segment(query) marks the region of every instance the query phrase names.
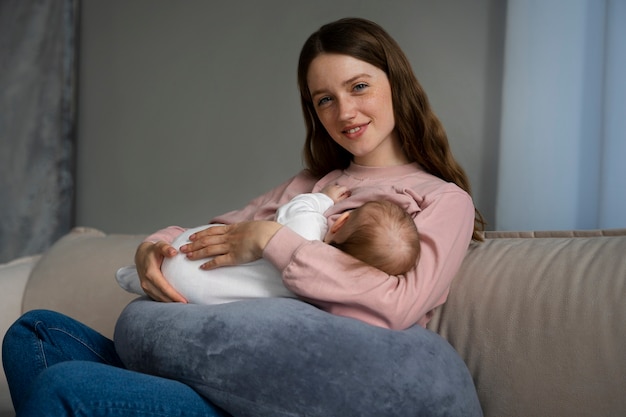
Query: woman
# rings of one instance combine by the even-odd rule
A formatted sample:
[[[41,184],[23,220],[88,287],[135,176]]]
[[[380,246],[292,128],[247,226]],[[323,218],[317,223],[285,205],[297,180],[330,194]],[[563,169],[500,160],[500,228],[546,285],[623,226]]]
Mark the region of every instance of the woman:
[[[115,408],[121,416],[180,412],[184,415],[221,415],[204,397],[235,415],[383,415],[391,402],[395,407],[385,412],[391,415],[481,415],[466,369],[445,343],[424,328],[436,306],[443,303],[472,237],[477,240],[482,222],[472,203],[467,177],[451,154],[446,135],[398,44],[378,25],[362,19],[343,19],[324,26],[307,40],[300,54],[298,79],[307,132],[304,154],[308,169],[239,210],[215,218],[212,222],[227,224],[196,233],[182,250],[191,260],[214,256],[204,268],[223,267],[265,258],[282,271],[284,284],[306,302],[272,299],[215,306],[182,305],[185,301],[167,282],[159,270],[162,260],[175,254],[168,228],[149,237],[137,250],[135,259],[144,290],[155,300],[181,303],[163,303],[141,300],[130,304],[121,316],[116,333],[117,356],[112,342],[71,320],[49,311],[28,314],[15,324],[5,338],[4,361],[18,415],[35,415],[53,407],[58,416],[81,409],[87,416]],[[342,213],[373,199],[386,199],[403,206],[413,217],[421,236],[421,261],[405,276],[390,276],[320,242],[311,242],[270,220],[279,206],[301,192],[315,192],[332,182],[348,187],[353,194],[326,212],[330,226]],[[407,363],[400,360],[406,353],[393,350],[402,345],[407,337],[412,355]],[[411,365],[420,377],[394,384]],[[390,363],[380,359],[380,342]],[[148,376],[147,372],[184,382]],[[38,347],[35,354],[24,346]],[[399,386],[411,387],[405,394]],[[133,373],[123,366],[143,372]]]

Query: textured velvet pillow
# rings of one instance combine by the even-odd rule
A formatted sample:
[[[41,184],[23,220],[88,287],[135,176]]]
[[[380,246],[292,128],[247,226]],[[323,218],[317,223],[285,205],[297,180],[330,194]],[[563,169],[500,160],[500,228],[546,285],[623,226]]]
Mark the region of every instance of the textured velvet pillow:
[[[124,310],[116,326],[115,337],[116,347],[124,363],[131,369],[180,380],[188,384],[215,404],[236,416],[318,416],[322,417],[375,416],[482,416],[472,379],[465,365],[447,342],[431,331],[418,327],[402,331],[394,331],[371,326],[355,320],[331,315],[298,300],[272,298],[209,306],[158,303],[142,299],[133,302]]]

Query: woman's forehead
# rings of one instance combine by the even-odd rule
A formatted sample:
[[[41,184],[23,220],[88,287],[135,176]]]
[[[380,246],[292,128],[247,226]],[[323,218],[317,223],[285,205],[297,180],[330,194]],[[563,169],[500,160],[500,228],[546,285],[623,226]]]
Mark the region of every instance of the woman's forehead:
[[[312,96],[319,90],[327,89],[331,87],[338,87],[349,83],[360,77],[364,77],[373,78],[385,73],[371,64],[348,55],[324,53],[316,57],[310,64],[307,75],[307,83]]]

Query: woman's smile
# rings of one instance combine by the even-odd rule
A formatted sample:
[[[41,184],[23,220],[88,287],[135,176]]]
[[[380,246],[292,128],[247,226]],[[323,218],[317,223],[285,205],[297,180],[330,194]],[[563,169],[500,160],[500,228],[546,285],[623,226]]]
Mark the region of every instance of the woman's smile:
[[[347,128],[343,130],[343,134],[349,138],[350,139],[356,139],[365,133],[369,124],[370,123],[365,123],[365,124],[348,127]]]

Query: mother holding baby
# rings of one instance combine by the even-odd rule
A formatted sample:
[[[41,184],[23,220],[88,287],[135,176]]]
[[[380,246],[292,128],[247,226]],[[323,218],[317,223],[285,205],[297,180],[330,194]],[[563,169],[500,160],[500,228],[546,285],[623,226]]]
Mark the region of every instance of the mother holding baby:
[[[181,251],[194,260],[212,257],[205,265],[207,269],[236,265],[264,258],[281,271],[283,284],[300,299],[261,299],[212,306],[190,305],[164,278],[159,267],[164,259],[177,254],[167,229],[148,237],[137,249],[135,260],[144,291],[150,296],[131,303],[119,318],[114,343],[84,325],[57,313],[46,311],[27,312],[8,332],[3,347],[4,364],[17,416],[74,415],[175,416],[482,416],[471,377],[455,351],[440,337],[425,329],[434,308],[444,303],[471,240],[480,240],[481,219],[472,202],[468,178],[451,153],[446,134],[400,47],[379,25],[363,19],[349,18],[328,23],[310,36],[302,48],[298,68],[298,82],[307,132],[304,153],[307,169],[236,211],[217,216],[210,222],[226,224],[195,233]],[[319,241],[310,241],[272,220],[277,209],[298,194],[319,191],[331,182],[351,189],[351,195],[325,212],[330,227],[341,214],[372,200],[387,200],[402,206],[413,218],[420,235],[420,260],[408,273],[394,277]]]

